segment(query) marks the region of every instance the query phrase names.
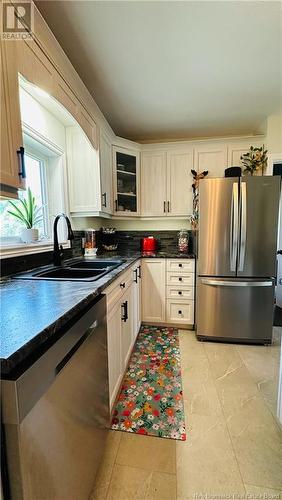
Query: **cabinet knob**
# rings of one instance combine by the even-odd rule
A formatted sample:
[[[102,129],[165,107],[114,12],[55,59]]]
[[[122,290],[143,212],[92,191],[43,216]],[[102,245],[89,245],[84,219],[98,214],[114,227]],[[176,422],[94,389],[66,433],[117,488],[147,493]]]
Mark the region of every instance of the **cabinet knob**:
[[[181,295],[182,295],[182,291],[178,291],[178,294]]]
[[[181,269],[183,266],[180,262],[178,265]]]
[[[179,277],[179,281],[181,282],[182,281],[182,277]]]
[[[180,309],[178,312],[179,315],[182,315],[182,311]]]
[[[121,283],[120,282],[120,287],[123,288],[125,288],[125,282]]]

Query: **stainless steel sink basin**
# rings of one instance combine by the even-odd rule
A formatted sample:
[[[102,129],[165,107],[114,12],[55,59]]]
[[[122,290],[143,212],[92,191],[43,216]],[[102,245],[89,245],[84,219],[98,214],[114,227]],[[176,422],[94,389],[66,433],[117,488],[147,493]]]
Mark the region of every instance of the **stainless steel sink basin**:
[[[80,269],[60,268],[59,269],[51,270],[52,271],[42,272],[34,275],[35,277],[44,278],[50,278],[71,279],[83,279],[96,277],[102,275],[100,274],[105,274],[105,271],[101,270]]]
[[[107,270],[115,268],[122,264],[121,260],[117,261],[105,260],[100,260],[90,261],[84,260],[86,261],[77,262],[70,265],[69,266],[70,268],[83,269],[107,269]]]
[[[66,266],[59,267],[45,268],[39,272],[33,271],[13,276],[13,278],[18,279],[45,280],[82,281],[95,281],[97,280],[122,264],[123,260],[117,260],[113,261],[100,259],[94,261],[79,260],[71,262],[68,262]]]

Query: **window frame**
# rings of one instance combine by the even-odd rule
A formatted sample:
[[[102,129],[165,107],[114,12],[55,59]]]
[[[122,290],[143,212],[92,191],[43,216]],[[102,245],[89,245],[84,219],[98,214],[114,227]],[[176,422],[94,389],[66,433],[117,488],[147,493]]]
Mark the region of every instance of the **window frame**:
[[[26,124],[22,123],[25,150],[28,155],[37,159],[37,153],[34,147],[28,144],[30,140],[39,145],[40,156],[44,157],[45,167],[44,190],[45,188],[44,197],[42,192],[42,198],[49,201],[48,190],[49,184],[46,169],[51,161],[52,157],[57,161],[61,162],[61,188],[60,192],[63,206],[63,211],[69,216],[68,201],[66,195],[66,171],[65,152],[58,148],[56,144],[52,143],[39,134],[33,129]],[[4,244],[0,235],[0,258],[6,258],[51,251],[53,248],[53,239],[51,219],[51,215],[48,207],[48,214],[46,223],[48,226],[48,239],[47,237],[37,242],[31,243],[26,243],[19,241],[15,241],[15,237],[11,235],[11,243]],[[61,243],[64,248],[70,248],[71,246],[70,242],[65,238]],[[46,155],[40,151],[41,147],[51,153],[50,156]],[[6,242],[9,238],[5,238]]]

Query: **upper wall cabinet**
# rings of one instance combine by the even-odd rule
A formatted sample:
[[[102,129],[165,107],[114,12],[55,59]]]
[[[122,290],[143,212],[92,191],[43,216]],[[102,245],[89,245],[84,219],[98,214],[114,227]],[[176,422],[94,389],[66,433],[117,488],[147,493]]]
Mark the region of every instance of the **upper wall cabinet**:
[[[144,216],[158,216],[157,217],[166,215],[167,186],[166,175],[166,152],[151,152],[149,153],[145,152],[141,154],[141,215]]]
[[[192,214],[192,203],[193,197],[192,188],[193,178],[190,170],[193,168],[193,151],[167,152],[167,216],[186,216]]]
[[[98,153],[91,145],[83,132],[78,126],[66,128],[67,156],[68,184],[69,188],[69,203],[72,216],[93,216],[98,215],[101,210],[101,202],[100,179],[99,162]]]
[[[144,152],[141,156],[141,215],[145,217],[150,216],[160,217],[175,216],[186,216],[192,214],[192,184],[193,180],[191,170],[193,167],[193,150],[186,150],[173,151]]]
[[[227,145],[215,144],[208,143],[205,145],[196,146],[194,150],[194,168],[197,172],[201,172],[207,169],[209,173],[208,176],[209,178],[218,177],[224,177],[224,172],[227,165]]]
[[[139,215],[139,153],[125,148],[120,148],[115,146],[113,149],[113,166],[114,200],[114,214],[122,216],[134,216]]]
[[[112,192],[112,157],[111,142],[105,134],[101,133],[100,138],[99,155],[100,153],[100,165],[101,187],[101,198],[102,212],[110,215],[113,211]]]
[[[256,140],[249,139],[247,140],[241,141],[237,141],[233,144],[228,144],[228,167],[233,166],[242,166],[241,162],[240,157],[248,151],[251,145],[255,147],[261,147],[263,143],[260,139],[260,141]]]
[[[23,151],[23,142],[20,117],[19,94],[19,88],[17,68],[17,42],[10,41],[5,43],[1,42],[1,60],[2,64],[1,75],[1,195],[11,198],[18,198],[17,190],[25,188],[25,177]]]

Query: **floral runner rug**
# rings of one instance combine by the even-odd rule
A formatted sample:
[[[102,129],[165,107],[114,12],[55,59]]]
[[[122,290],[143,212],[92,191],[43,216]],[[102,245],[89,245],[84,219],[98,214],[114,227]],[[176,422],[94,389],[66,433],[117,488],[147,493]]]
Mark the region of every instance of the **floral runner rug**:
[[[113,413],[111,429],[119,430],[141,434],[186,441],[184,409],[182,390],[178,329],[167,327],[142,326],[136,341],[122,385],[120,393],[116,401]]]

